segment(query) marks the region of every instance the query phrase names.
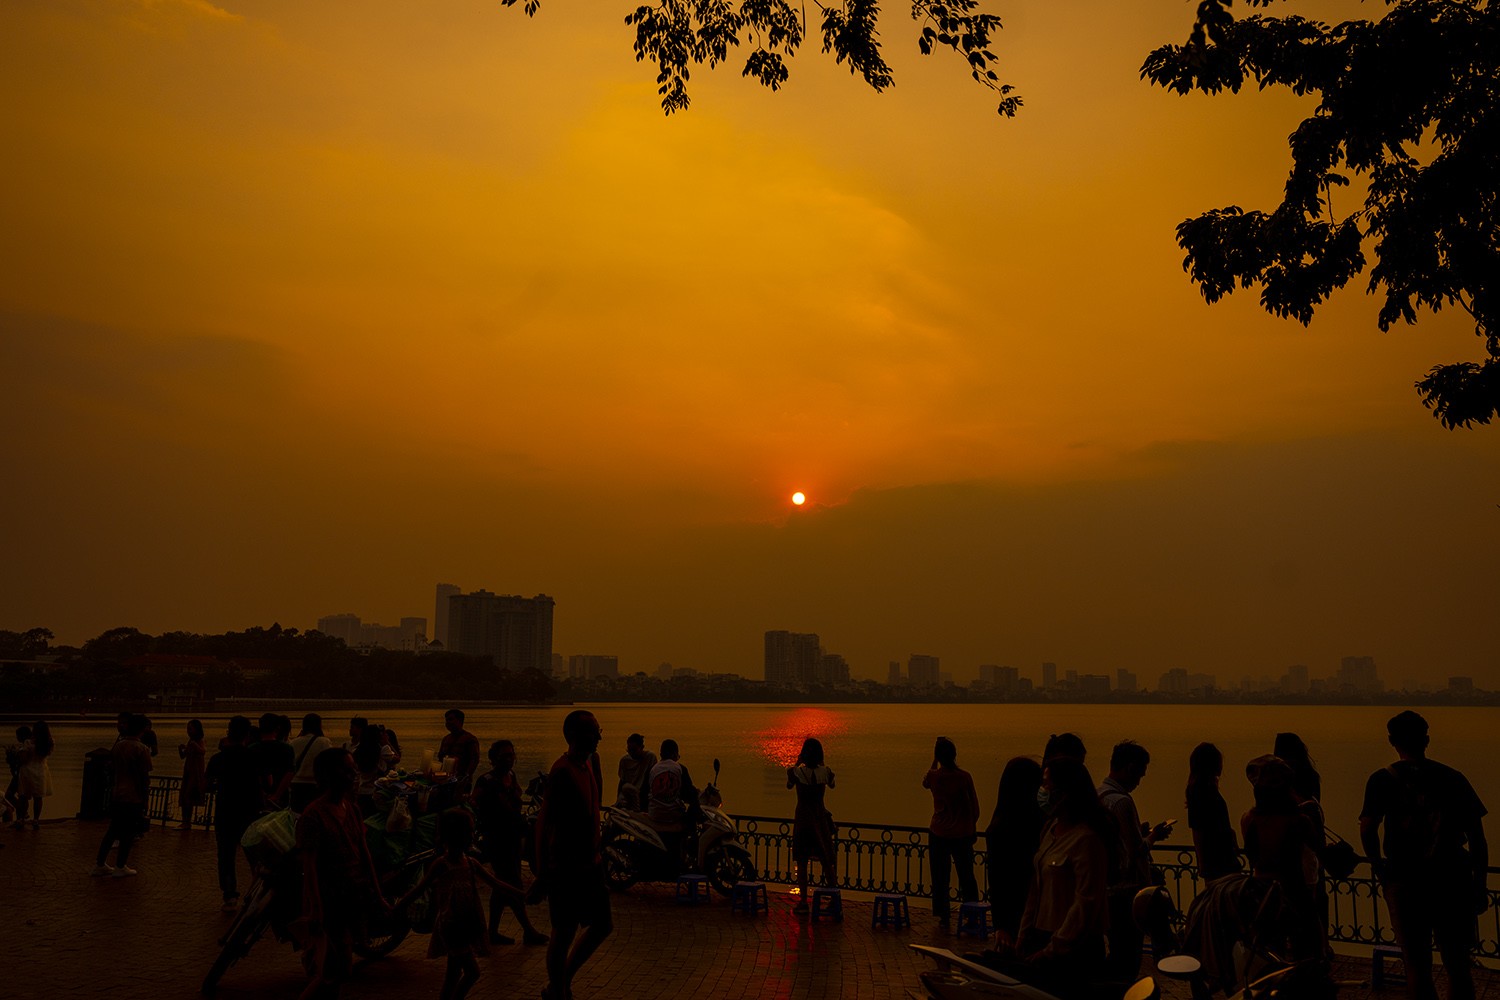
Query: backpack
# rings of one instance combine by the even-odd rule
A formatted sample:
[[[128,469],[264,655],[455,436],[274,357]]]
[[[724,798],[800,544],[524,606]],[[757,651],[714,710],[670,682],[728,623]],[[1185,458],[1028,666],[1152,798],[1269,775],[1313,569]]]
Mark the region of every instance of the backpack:
[[[1394,778],[1395,794],[1386,813],[1385,852],[1392,863],[1400,866],[1419,867],[1430,864],[1437,858],[1443,824],[1443,817],[1439,796],[1433,784],[1435,776],[1431,769],[1421,766],[1399,769],[1389,764],[1385,770]]]

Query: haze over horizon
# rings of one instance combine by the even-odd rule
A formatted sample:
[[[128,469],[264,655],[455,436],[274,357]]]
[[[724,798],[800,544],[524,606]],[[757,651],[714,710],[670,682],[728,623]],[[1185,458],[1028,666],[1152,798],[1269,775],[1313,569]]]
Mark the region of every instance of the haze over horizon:
[[[0,289],[0,418],[6,422],[0,629],[46,626],[73,643],[115,626],[214,632],[352,611],[372,621],[431,614],[434,583],[556,598],[555,651],[616,654],[630,672],[662,663],[758,676],[764,630],[814,631],[862,677],[884,679],[887,661],[927,652],[961,678],[985,662],[1155,676],[1171,667],[1272,677],[1301,662],[1323,677],[1346,655],[1373,655],[1386,682],[1464,675],[1500,688],[1500,428],[1447,432],[1420,406],[1411,384],[1434,364],[1476,355],[1472,324],[1456,309],[1380,334],[1377,301],[1351,286],[1306,328],[1264,315],[1250,291],[1208,307],[1182,271],[1174,225],[1219,205],[1273,206],[1287,172],[1286,136],[1309,108],[1284,92],[1179,99],[1137,79],[1146,52],[1188,34],[1191,4],[997,2],[1001,72],[1027,102],[1008,122],[954,60],[916,56],[916,28],[891,11],[882,36],[898,85],[877,95],[806,45],[783,92],[766,93],[730,67],[693,74],[690,110],[664,118],[649,66],[634,62],[622,6],[545,0],[535,20],[491,2],[306,4],[283,0],[66,0],[0,9],[5,244]],[[1354,0],[1327,0],[1328,19],[1382,14]]]

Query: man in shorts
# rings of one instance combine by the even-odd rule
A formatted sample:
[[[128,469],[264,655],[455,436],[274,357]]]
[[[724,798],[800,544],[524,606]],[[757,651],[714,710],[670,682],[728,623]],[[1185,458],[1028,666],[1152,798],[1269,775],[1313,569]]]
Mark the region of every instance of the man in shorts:
[[[567,715],[562,728],[569,749],[553,764],[537,826],[540,879],[549,890],[552,934],[546,957],[549,982],[543,993],[546,1000],[572,1000],[571,979],[614,928],[600,851],[600,820],[602,775],[597,749],[603,733],[596,718],[589,711],[577,710]]]
[[[1448,975],[1450,1000],[1473,1000],[1475,994],[1470,957],[1476,942],[1476,915],[1487,908],[1488,847],[1481,820],[1487,812],[1465,775],[1426,757],[1428,726],[1421,714],[1407,710],[1388,720],[1388,739],[1400,758],[1368,778],[1359,824],[1362,845],[1381,884],[1407,972],[1408,993],[1415,1000],[1437,1000],[1432,975],[1432,950],[1435,941]],[[1378,827],[1385,823],[1384,858]]]

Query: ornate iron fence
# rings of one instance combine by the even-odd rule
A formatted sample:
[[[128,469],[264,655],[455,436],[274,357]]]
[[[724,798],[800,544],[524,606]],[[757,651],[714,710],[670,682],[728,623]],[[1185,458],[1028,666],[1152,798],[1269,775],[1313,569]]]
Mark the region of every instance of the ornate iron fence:
[[[842,889],[872,893],[891,891],[921,898],[932,897],[926,827],[839,822],[835,839],[837,858],[836,885]],[[1355,874],[1345,879],[1325,878],[1324,886],[1328,901],[1327,923],[1330,941],[1360,945],[1395,944],[1394,936],[1379,885],[1362,858]],[[741,840],[751,853],[761,880],[779,884],[795,884],[797,880],[792,851],[792,819],[779,817],[737,816]],[[1155,847],[1153,861],[1180,910],[1185,913],[1202,886],[1191,846],[1163,844]],[[160,776],[150,781],[147,815],[151,822],[167,825],[182,821],[179,801],[180,777]],[[1489,907],[1480,920],[1479,942],[1475,954],[1481,958],[1500,959],[1500,889],[1489,888]],[[974,851],[975,874],[983,898],[988,899],[985,840],[981,834]],[[213,825],[214,795],[210,792],[204,805],[195,809],[191,825],[207,828]],[[108,788],[102,789],[107,812]],[[958,899],[956,884],[949,891]],[[1492,878],[1500,869],[1490,867]]]
[[[911,896],[931,898],[926,828],[880,824],[850,824],[839,822],[835,839],[838,888],[867,892],[898,892]],[[1355,874],[1346,879],[1324,878],[1328,902],[1327,926],[1332,942],[1364,945],[1396,943],[1379,885],[1362,858]],[[792,854],[792,820],[784,818],[739,816],[740,836],[754,858],[760,878],[767,882],[791,884],[797,881]],[[1202,885],[1191,846],[1164,844],[1154,848],[1153,864],[1163,874],[1165,886],[1182,912],[1186,912]],[[1489,908],[1481,918],[1477,957],[1500,958],[1500,889],[1489,889]],[[975,873],[983,898],[988,899],[984,839],[981,834],[975,846]],[[1490,867],[1491,877],[1500,873],[1500,869]],[[949,888],[956,901],[957,887]]]

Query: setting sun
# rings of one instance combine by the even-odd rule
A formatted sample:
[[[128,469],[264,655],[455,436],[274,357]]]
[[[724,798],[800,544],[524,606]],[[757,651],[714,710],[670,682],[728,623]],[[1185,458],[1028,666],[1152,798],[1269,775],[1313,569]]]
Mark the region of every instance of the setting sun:
[[[791,498],[792,503],[799,506],[805,503],[806,498],[804,493],[800,492],[794,492]]]

